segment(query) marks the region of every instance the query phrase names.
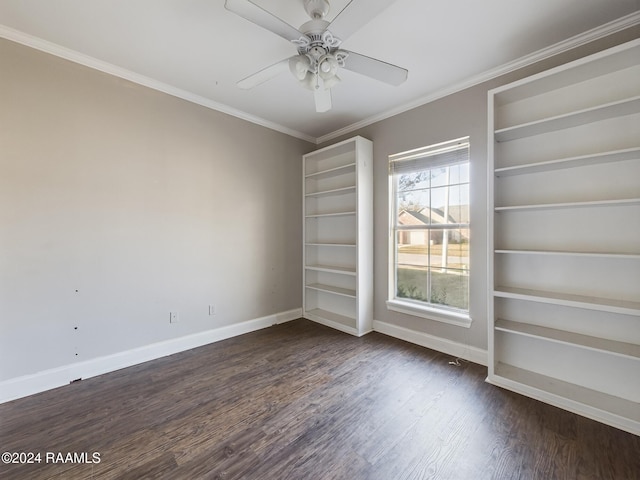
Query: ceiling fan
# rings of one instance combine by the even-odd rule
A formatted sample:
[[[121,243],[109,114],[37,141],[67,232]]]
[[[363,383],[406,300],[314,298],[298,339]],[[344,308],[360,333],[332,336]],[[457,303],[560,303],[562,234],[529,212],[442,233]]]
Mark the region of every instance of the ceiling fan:
[[[394,0],[351,0],[330,24],[325,18],[330,8],[329,0],[303,0],[305,10],[312,19],[297,29],[249,0],[225,0],[225,8],[247,20],[280,36],[293,43],[297,48],[298,54],[263,69],[239,81],[238,86],[244,89],[250,89],[289,69],[301,85],[314,91],[316,112],[325,112],[330,110],[332,105],[330,89],[341,80],[336,73],[340,67],[395,86],[399,85],[407,79],[408,71],[397,66],[340,48],[342,42],[386,8]]]

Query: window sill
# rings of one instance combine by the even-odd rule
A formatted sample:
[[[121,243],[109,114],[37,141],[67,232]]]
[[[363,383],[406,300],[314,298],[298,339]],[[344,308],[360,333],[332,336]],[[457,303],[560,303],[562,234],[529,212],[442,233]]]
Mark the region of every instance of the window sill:
[[[386,301],[387,309],[397,312],[441,322],[466,328],[470,328],[472,321],[471,317],[467,314],[447,311],[439,309],[431,308],[409,302],[394,299]]]

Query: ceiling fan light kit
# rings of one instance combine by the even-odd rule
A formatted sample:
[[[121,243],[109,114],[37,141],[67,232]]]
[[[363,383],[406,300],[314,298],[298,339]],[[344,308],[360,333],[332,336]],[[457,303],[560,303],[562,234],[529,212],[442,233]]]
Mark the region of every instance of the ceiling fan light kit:
[[[298,30],[249,0],[225,0],[225,8],[253,23],[266,29],[288,40],[297,47],[298,54],[264,69],[238,82],[238,86],[246,89],[251,88],[281,73],[287,64],[291,73],[302,86],[313,91],[317,112],[324,112],[331,109],[331,88],[340,82],[337,72],[339,68],[344,68],[393,85],[398,85],[405,81],[408,73],[405,69],[368,57],[344,50],[340,47],[344,39],[363,25],[391,2],[387,0],[352,0],[331,23],[324,19],[330,8],[329,0],[303,0],[305,9],[311,20],[305,23]],[[329,30],[335,25],[342,37],[337,36]],[[354,61],[349,61],[350,56]]]

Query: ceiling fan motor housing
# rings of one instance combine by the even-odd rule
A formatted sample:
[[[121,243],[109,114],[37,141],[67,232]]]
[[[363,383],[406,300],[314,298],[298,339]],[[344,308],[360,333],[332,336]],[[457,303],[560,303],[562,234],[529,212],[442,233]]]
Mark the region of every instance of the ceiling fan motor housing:
[[[299,55],[290,59],[289,65],[292,73],[304,86],[313,90],[319,88],[318,76],[324,80],[323,86],[326,90],[340,81],[336,74],[339,66],[343,67],[348,53],[338,49],[342,42],[339,38],[335,37],[327,30],[328,22],[321,19],[315,19],[304,24],[300,29],[305,35],[299,39],[292,42],[298,47]]]

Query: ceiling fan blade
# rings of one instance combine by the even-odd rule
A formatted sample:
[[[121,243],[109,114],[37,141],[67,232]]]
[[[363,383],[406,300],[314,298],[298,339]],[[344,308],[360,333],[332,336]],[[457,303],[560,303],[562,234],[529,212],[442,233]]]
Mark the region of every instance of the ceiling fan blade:
[[[403,83],[408,78],[408,71],[405,69],[376,59],[352,52],[347,52],[348,54],[343,68],[364,75],[391,85],[397,86]]]
[[[339,14],[338,14],[327,28],[335,36],[344,41],[359,29],[370,21],[396,0],[351,0]]]
[[[325,112],[331,109],[332,105],[331,90],[328,88],[324,89],[324,82],[322,78],[318,78],[318,83],[317,88],[314,89],[314,98],[315,102],[316,112],[321,113]]]
[[[248,0],[225,0],[225,8],[230,11],[249,21],[270,31],[290,41],[298,39],[304,35],[298,30],[264,9]]]
[[[278,62],[259,71],[241,80],[237,84],[238,87],[244,89],[250,89],[269,80],[274,77],[286,71],[289,71],[289,58],[287,58]]]

